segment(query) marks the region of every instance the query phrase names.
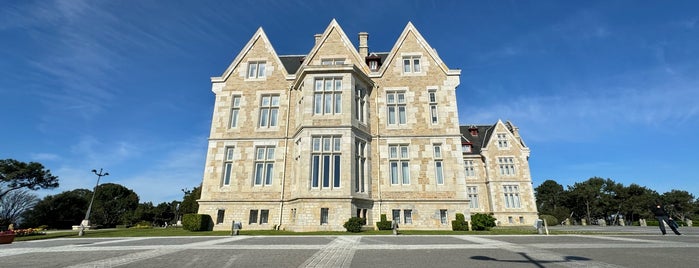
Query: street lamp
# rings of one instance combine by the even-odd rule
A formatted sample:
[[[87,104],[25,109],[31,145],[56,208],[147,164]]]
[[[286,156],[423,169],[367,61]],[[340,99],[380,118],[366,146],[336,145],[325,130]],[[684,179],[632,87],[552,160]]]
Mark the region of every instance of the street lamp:
[[[101,167],[99,173],[94,169],[91,171],[97,175],[98,177],[97,182],[95,187],[93,191],[93,194],[86,213],[85,218],[81,223],[80,227],[79,236],[83,236],[84,234],[84,230],[86,225],[89,226],[89,218],[96,191],[99,184],[99,182],[102,176],[107,176],[110,174],[106,172],[102,174],[102,169]]]

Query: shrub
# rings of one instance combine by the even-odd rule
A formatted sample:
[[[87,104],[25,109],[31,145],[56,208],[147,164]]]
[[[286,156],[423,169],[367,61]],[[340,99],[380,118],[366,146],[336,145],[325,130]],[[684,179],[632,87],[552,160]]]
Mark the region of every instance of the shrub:
[[[381,221],[377,222],[376,223],[378,229],[381,230],[392,230],[392,221],[387,221],[386,214],[381,214]]]
[[[361,232],[361,230],[363,219],[358,217],[352,217],[346,222],[343,225],[349,233],[350,232],[356,233]]]
[[[554,226],[559,224],[559,222],[557,218],[555,216],[551,215],[540,215],[540,217],[539,218],[546,221],[546,224],[549,226]]]
[[[213,222],[211,216],[207,214],[184,214],[182,220],[184,229],[190,231],[210,231],[213,226]]]
[[[486,214],[477,213],[471,216],[472,223],[472,226],[474,230],[490,230],[490,228],[495,227],[495,225],[496,219],[490,215]]]
[[[452,223],[452,230],[455,231],[468,231],[468,224],[465,220],[465,216],[461,213],[456,213],[456,220],[453,220]]]

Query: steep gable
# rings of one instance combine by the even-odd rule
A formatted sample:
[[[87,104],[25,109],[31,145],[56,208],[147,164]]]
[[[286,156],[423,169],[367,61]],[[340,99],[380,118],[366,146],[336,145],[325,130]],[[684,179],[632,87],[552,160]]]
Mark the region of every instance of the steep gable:
[[[357,50],[339,25],[335,19],[333,19],[319,39],[303,61],[300,68],[310,65],[321,65],[321,60],[328,58],[345,58],[345,64],[352,64],[358,67],[366,73],[369,73],[369,69],[365,62],[363,57],[359,55]]]
[[[269,64],[266,68],[266,73],[271,76],[275,74],[275,72],[281,72],[282,77],[288,75],[283,64],[266,35],[262,27],[260,27],[229,66],[220,77],[211,77],[211,82],[222,82],[227,80],[232,75],[238,74],[244,76],[246,71],[246,68],[241,69],[245,63],[245,58],[264,59],[273,64]]]
[[[380,70],[379,69],[380,76],[383,76],[386,71],[394,65],[396,60],[401,60],[401,52],[408,52],[404,49],[410,46],[417,45],[421,51],[408,51],[411,52],[424,52],[430,58],[432,62],[436,63],[437,67],[445,73],[451,75],[460,75],[460,70],[450,70],[434,50],[414,26],[410,21],[408,23],[399,37],[391,50]]]

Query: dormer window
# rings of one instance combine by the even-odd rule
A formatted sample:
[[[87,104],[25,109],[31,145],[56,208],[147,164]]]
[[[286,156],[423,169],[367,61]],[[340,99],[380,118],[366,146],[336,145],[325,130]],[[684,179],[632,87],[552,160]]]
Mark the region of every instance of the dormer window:
[[[262,61],[253,61],[248,63],[248,67],[247,78],[264,78],[265,76],[266,62]]]
[[[369,62],[369,68],[373,71],[379,70],[378,69],[378,62],[374,60],[370,61]]]
[[[472,151],[472,144],[468,143],[464,143],[463,145],[462,143],[462,152],[465,153],[471,153]]]
[[[322,59],[321,61],[321,65],[341,65],[345,64],[345,59],[343,58],[333,58],[329,59]]]

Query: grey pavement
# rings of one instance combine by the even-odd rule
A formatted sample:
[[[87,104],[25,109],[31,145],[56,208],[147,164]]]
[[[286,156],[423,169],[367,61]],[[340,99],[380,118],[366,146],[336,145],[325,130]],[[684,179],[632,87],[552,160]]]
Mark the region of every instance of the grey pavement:
[[[570,234],[560,235],[453,235],[427,236],[409,235],[387,236],[268,236],[194,237],[82,238],[63,238],[47,240],[20,242],[0,246],[0,267],[407,267],[629,267],[696,267],[699,260],[699,228],[681,228],[683,235],[661,235],[657,227],[636,227],[556,226],[553,230],[596,232],[595,235]]]

